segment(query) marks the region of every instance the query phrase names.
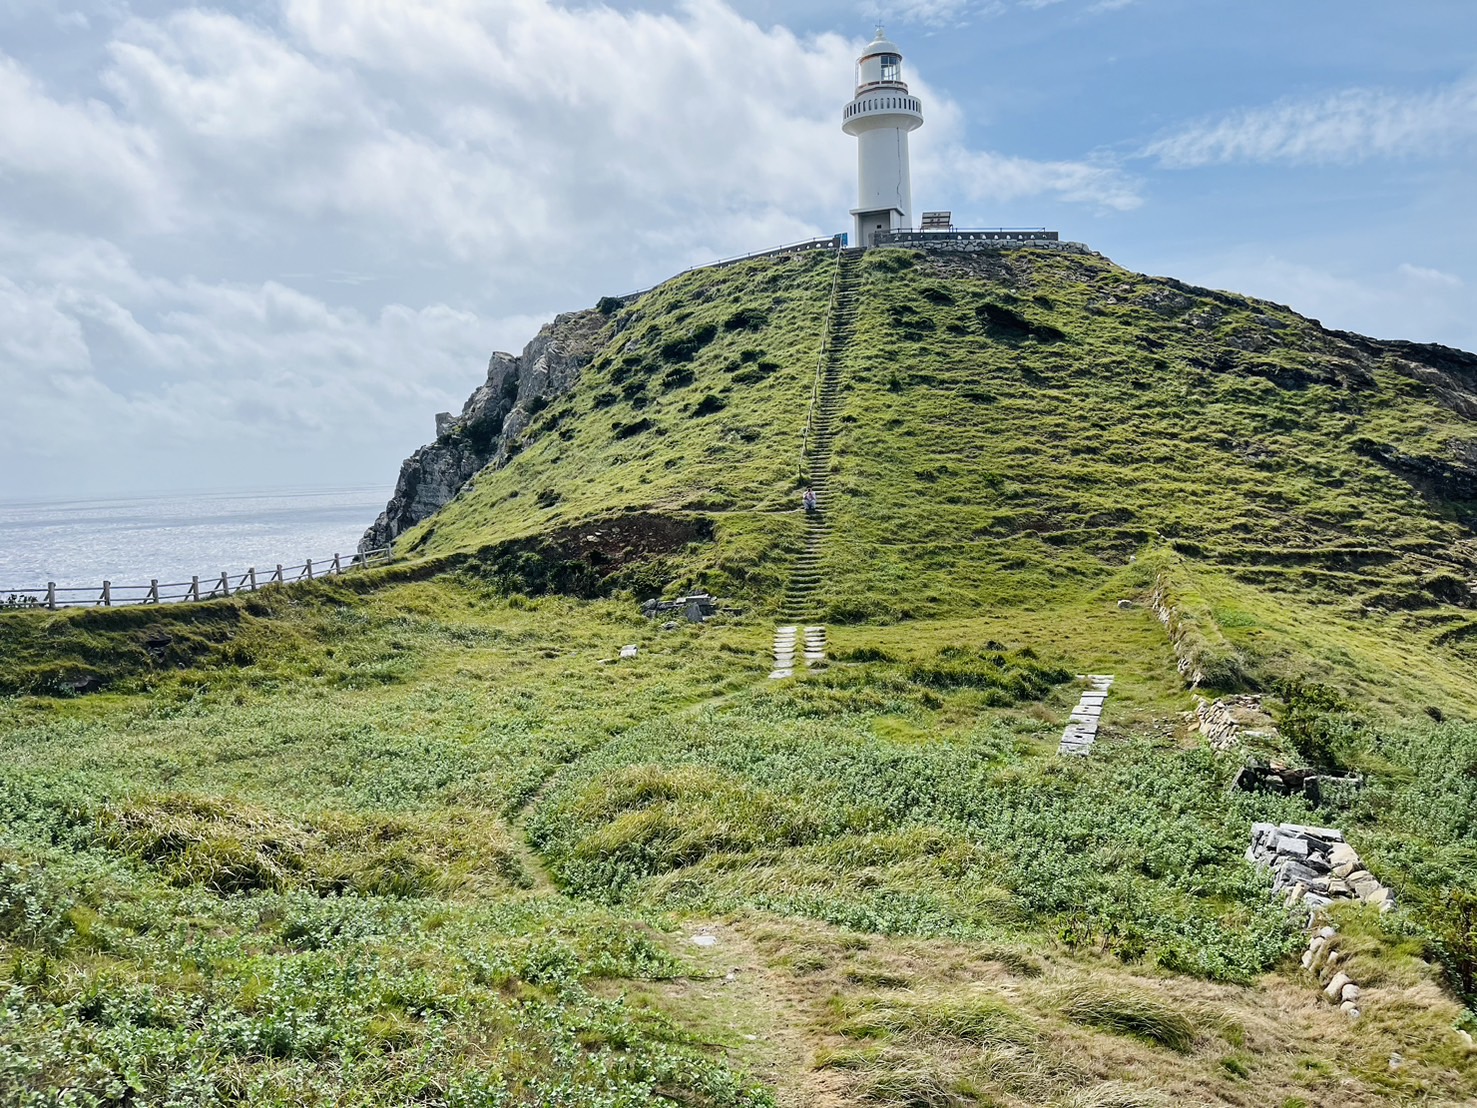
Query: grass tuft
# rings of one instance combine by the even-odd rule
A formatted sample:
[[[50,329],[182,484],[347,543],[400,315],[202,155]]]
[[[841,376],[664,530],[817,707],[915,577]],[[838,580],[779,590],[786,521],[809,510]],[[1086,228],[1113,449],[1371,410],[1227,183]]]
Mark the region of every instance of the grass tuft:
[[[1066,992],[1057,999],[1058,1010],[1071,1021],[1152,1042],[1180,1053],[1186,1053],[1194,1046],[1196,1027],[1185,1015],[1142,990],[1123,987],[1083,985]]]

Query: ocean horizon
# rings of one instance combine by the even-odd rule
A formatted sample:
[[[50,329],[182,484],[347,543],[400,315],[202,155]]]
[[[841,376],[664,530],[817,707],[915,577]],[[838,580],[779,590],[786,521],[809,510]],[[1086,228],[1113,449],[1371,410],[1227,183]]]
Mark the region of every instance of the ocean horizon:
[[[254,566],[259,571],[354,553],[364,532],[383,509],[393,489],[388,485],[173,493],[119,497],[99,496],[41,500],[0,500],[0,595],[44,588],[49,581],[61,587],[99,587],[105,579],[117,586],[217,578],[223,572],[239,574]]]

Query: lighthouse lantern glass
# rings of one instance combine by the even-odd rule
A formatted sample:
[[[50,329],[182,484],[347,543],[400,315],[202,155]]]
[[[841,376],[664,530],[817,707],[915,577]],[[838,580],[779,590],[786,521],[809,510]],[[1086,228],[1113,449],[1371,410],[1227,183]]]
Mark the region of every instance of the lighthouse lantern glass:
[[[881,65],[881,81],[899,81],[901,77],[901,58],[896,55],[882,55],[880,59]]]

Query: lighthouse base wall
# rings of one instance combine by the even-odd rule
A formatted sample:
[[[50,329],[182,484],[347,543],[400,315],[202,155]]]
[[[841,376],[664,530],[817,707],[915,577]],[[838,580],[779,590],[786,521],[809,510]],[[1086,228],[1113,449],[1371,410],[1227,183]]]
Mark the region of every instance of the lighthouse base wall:
[[[889,208],[877,210],[856,210],[852,212],[854,221],[852,242],[858,247],[869,248],[876,244],[877,237],[888,235],[905,230],[903,212]]]
[[[895,211],[898,217],[887,230],[911,229],[912,202],[909,163],[909,136],[906,127],[884,125],[857,132],[859,182],[858,201],[852,212],[880,212]]]

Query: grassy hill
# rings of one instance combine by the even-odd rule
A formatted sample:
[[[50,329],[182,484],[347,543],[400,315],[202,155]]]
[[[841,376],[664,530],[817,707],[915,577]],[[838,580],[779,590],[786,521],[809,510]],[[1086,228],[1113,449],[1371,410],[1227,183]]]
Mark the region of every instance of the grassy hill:
[[[1129,273],[1098,256],[1024,251],[970,256],[874,251],[857,267],[859,310],[835,436],[822,593],[833,664],[798,681],[768,681],[768,643],[805,523],[797,509],[802,439],[835,273],[832,255],[780,257],[687,274],[606,314],[598,353],[572,393],[537,414],[516,455],[400,541],[411,562],[382,572],[166,611],[0,612],[0,1102],[537,1105],[1360,1105],[1474,1102],[1477,1061],[1459,1032],[1477,1030],[1477,771],[1470,549],[1477,358],[1330,332],[1284,308]],[[1396,912],[1336,907],[1344,965],[1365,990],[1362,1019],[1347,1020],[1296,962],[1306,936],[1242,856],[1257,819],[1338,825],[1400,901]],[[1252,752],[1362,772],[1365,787],[1321,802],[1227,790],[1247,751],[1218,755],[1186,727],[1190,674],[1208,691],[1259,691],[1283,726]],[[1089,759],[1055,754],[1084,672],[1116,674],[1102,733]],[[640,617],[636,599],[709,586],[743,611],[670,631]]]

